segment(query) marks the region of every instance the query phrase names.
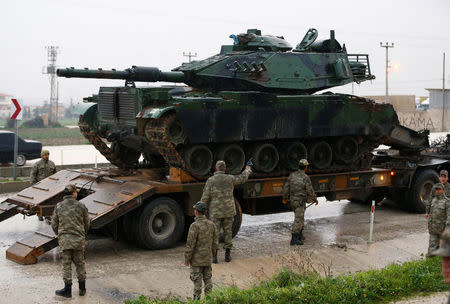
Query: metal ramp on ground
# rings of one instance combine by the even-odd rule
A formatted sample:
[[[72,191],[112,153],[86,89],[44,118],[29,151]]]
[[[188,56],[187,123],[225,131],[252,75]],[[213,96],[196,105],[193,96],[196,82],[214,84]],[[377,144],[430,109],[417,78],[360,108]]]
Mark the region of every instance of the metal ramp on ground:
[[[146,183],[142,177],[136,179],[136,175],[122,176],[117,178],[111,177],[111,173],[94,169],[88,170],[64,170],[18,193],[0,204],[0,221],[19,213],[30,215],[36,214],[46,216],[51,215],[56,204],[62,200],[62,194],[66,184],[75,184],[80,191],[80,196],[85,196],[79,200],[87,207],[91,223],[91,228],[95,229],[100,228],[141,205],[145,195],[153,195],[158,182],[152,181],[154,177],[160,176],[158,172],[149,170],[145,175],[149,177]],[[57,236],[37,231],[12,245],[6,252],[6,258],[21,264],[33,264],[37,262],[37,258],[41,255],[57,246]]]

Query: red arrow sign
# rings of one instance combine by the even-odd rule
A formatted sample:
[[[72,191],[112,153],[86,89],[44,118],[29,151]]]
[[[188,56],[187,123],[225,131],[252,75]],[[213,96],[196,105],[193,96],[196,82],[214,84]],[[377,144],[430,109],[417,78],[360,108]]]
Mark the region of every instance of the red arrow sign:
[[[22,108],[20,106],[18,101],[16,100],[18,99],[11,99],[13,103],[16,108],[15,112],[12,114],[11,119],[16,119],[20,112],[21,112]]]

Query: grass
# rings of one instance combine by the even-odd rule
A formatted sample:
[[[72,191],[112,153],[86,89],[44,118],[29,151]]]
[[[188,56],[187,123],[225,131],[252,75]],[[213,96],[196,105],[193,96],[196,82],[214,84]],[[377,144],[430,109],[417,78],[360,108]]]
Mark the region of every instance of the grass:
[[[19,128],[19,136],[23,139],[39,140],[45,146],[68,145],[73,145],[88,144],[88,142],[81,133],[79,128],[69,128],[62,127],[58,128]]]
[[[240,304],[246,304],[259,303],[263,304],[276,303],[372,303],[387,302],[422,293],[439,292],[449,290],[443,279],[440,257],[431,259],[412,261],[400,265],[392,264],[383,269],[366,271],[345,275],[321,277],[318,273],[311,273],[304,275],[294,273],[289,270],[283,269],[270,280],[248,290],[240,290],[235,287],[228,287],[215,289],[205,298],[199,301],[188,300],[184,301],[174,298],[164,300],[150,299],[142,295],[138,299],[126,301],[125,304],[154,304],[197,303]]]

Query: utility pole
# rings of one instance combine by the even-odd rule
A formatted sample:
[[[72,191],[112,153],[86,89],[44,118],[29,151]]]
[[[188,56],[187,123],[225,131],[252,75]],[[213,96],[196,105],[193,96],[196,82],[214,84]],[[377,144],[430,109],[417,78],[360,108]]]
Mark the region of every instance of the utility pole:
[[[189,62],[191,62],[191,58],[193,57],[197,57],[197,53],[192,54],[191,52],[187,53],[187,55],[184,51],[183,53],[183,57],[184,56],[189,58]]]
[[[445,116],[445,51],[443,54],[443,71],[442,88],[442,123],[441,132],[444,132],[445,126],[444,122]]]
[[[47,46],[48,61],[48,65],[43,69],[43,74],[48,74],[50,81],[50,104],[49,123],[53,123],[58,121],[58,92],[57,83],[56,66],[56,62],[58,51],[58,46]]]
[[[388,49],[394,47],[394,43],[385,42],[387,43],[383,44],[381,41],[380,43],[380,47],[384,47],[386,50],[386,81],[385,88],[386,86],[385,98],[385,102],[388,103],[388,72],[389,66],[388,53]]]

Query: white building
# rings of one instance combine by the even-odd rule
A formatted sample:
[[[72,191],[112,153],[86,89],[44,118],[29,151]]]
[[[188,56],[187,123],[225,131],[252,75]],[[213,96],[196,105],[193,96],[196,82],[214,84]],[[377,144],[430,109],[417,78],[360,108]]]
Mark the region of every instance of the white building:
[[[0,93],[0,119],[5,119],[9,118],[10,114],[11,103],[11,99],[13,96],[11,95]]]

